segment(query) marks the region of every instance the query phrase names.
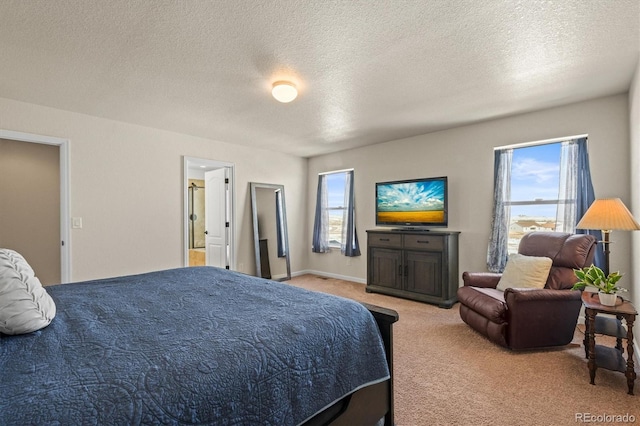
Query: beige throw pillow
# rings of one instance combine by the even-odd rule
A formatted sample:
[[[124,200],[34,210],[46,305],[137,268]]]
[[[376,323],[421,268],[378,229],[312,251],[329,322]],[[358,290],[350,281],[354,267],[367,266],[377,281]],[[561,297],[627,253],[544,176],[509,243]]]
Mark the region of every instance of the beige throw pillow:
[[[0,249],[0,333],[13,335],[33,332],[49,325],[56,313],[56,307],[54,301],[48,294],[36,276],[32,268],[20,254],[10,249]]]
[[[513,254],[509,256],[505,269],[499,282],[496,288],[503,291],[507,288],[544,288],[552,265],[552,259],[545,257],[541,257],[527,256],[519,254]]]

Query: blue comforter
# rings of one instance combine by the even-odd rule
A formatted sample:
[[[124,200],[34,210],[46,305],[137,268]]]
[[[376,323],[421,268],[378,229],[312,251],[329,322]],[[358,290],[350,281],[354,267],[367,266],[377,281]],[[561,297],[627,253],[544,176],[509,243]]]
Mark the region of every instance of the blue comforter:
[[[335,401],[365,385],[380,382],[389,377],[383,346],[373,316],[361,305],[353,301],[211,267],[175,269],[132,276],[47,287],[57,306],[57,316],[47,328],[30,334],[14,336],[0,335],[0,425],[158,424],[298,425]]]

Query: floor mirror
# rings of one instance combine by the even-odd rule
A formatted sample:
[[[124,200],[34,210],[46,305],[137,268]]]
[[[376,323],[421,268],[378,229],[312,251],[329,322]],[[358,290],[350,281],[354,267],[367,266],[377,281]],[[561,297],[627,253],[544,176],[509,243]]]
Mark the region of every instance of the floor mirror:
[[[284,185],[250,182],[250,188],[253,224],[254,245],[256,264],[256,275],[263,278],[282,281],[291,279],[286,212]]]

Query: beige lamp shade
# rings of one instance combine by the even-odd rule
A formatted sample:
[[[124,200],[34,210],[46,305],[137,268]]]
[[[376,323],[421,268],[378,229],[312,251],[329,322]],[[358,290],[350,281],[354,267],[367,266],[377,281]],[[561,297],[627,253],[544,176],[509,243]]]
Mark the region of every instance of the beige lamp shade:
[[[591,205],[582,218],[576,226],[577,229],[614,230],[640,230],[640,226],[622,201],[618,198],[610,199],[596,199]]]

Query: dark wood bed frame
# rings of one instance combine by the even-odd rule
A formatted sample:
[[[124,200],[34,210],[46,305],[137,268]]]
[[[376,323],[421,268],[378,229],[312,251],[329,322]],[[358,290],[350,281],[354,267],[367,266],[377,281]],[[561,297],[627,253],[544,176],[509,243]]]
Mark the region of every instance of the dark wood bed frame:
[[[399,317],[396,311],[378,306],[362,303],[373,315],[379,328],[384,345],[386,357],[390,373],[390,378],[383,382],[363,388],[335,403],[304,423],[304,426],[330,425],[335,426],[346,425],[374,425],[384,416],[384,426],[394,426],[393,371],[393,323],[397,322]]]

